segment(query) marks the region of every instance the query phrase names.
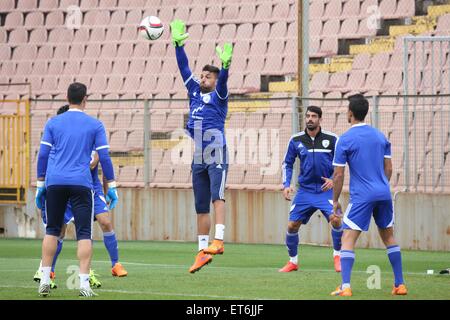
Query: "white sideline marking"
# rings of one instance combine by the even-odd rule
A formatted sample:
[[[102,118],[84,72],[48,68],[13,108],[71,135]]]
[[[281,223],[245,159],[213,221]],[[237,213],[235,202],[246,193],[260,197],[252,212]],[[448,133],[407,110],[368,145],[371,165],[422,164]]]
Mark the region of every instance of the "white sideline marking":
[[[120,261],[124,265],[133,265],[145,267],[164,268],[187,269],[191,266],[188,265],[164,264],[150,264],[144,263],[132,262]],[[257,270],[278,271],[278,268],[270,267],[228,267],[208,265],[207,268],[230,270]],[[310,272],[327,272],[336,273],[334,269],[314,269],[300,268],[299,271]],[[31,260],[40,261],[40,259],[32,258],[0,258],[0,260]],[[427,276],[426,272],[409,272],[403,271],[403,274],[410,275],[423,275]],[[367,274],[366,270],[352,270],[352,273],[362,273]],[[93,261],[93,264],[97,263],[101,263],[110,264],[110,261]],[[65,261],[73,261],[77,262],[80,260],[74,259],[62,259]],[[392,274],[392,271],[382,271],[381,274]],[[19,269],[22,270],[37,270],[37,267],[30,267],[30,269]],[[0,268],[0,271],[7,271],[4,269]],[[16,268],[12,271],[18,271]]]
[[[228,299],[245,300],[249,299],[250,300],[278,300],[280,299],[266,298],[257,298],[253,297],[251,298],[235,296],[221,296],[217,295],[197,294],[172,293],[164,292],[142,291],[129,291],[125,290],[103,289],[99,289],[94,292],[98,293],[105,292],[115,293],[134,294],[141,294],[167,296],[193,297],[204,297],[218,299]],[[20,286],[4,285],[0,285],[0,288],[12,288],[33,289],[37,288],[33,286]],[[70,290],[75,292],[76,290]]]

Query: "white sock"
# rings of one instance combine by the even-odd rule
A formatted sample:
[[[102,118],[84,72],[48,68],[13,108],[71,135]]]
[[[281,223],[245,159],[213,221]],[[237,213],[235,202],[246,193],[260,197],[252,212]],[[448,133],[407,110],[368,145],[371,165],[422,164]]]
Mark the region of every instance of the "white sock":
[[[350,283],[343,283],[341,287],[342,290],[348,288],[350,288]]]
[[[333,257],[338,256],[340,256],[340,251],[334,250],[333,251]]]
[[[79,274],[80,284],[80,289],[88,289],[90,288],[89,279],[89,274]]]
[[[50,277],[51,267],[41,267],[41,269],[43,273],[43,275],[40,281],[41,284],[50,284]]]
[[[298,255],[297,255],[293,257],[290,257],[290,262],[294,264],[298,265]]]
[[[198,250],[200,251],[207,248],[208,247],[209,239],[209,235],[198,235]]]
[[[224,239],[224,235],[225,225],[221,224],[216,224],[215,227],[215,239],[222,240]]]

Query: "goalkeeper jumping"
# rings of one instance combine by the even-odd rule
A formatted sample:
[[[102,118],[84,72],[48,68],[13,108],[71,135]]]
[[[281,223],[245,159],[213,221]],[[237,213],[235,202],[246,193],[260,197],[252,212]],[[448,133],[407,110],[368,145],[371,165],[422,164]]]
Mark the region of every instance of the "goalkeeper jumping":
[[[194,273],[212,261],[212,255],[224,253],[225,206],[225,200],[224,196],[225,184],[228,168],[227,152],[224,129],[228,106],[228,95],[227,82],[229,69],[231,62],[233,49],[231,44],[225,43],[223,49],[217,46],[216,51],[222,63],[221,69],[211,65],[204,65],[199,80],[194,76],[189,68],[188,61],[183,45],[189,36],[184,22],[180,20],[175,20],[170,23],[173,45],[175,46],[177,62],[185,85],[188,91],[189,101],[189,117],[186,130],[194,141],[195,149],[192,165],[192,179],[195,202],[195,208],[197,213],[198,253],[193,264],[188,271]],[[210,204],[212,200],[215,216],[215,238],[208,247],[211,222],[210,214]]]

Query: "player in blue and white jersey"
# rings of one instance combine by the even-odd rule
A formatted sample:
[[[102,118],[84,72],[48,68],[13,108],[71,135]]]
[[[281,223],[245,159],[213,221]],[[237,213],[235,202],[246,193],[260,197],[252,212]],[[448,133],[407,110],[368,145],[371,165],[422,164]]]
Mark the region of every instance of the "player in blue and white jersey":
[[[175,47],[177,62],[183,80],[188,92],[189,100],[189,117],[186,130],[194,141],[195,147],[194,158],[192,164],[192,179],[195,202],[195,207],[197,214],[198,240],[198,253],[194,263],[188,271],[194,273],[212,261],[212,254],[223,254],[224,250],[223,244],[225,224],[225,184],[228,168],[227,152],[224,129],[228,108],[228,94],[227,83],[232,54],[232,44],[225,44],[223,50],[219,47],[215,48],[222,62],[222,69],[209,65],[205,65],[199,80],[192,74],[184,48],[184,43],[188,36],[184,22],[180,20],[174,20],[171,24],[172,41]],[[214,206],[215,216],[215,239],[208,247],[211,221],[209,213],[211,200]]]
[[[333,255],[335,272],[341,272],[340,256],[342,229],[342,222],[339,216],[333,215],[332,196],[333,180],[332,182],[333,167],[332,163],[337,135],[321,129],[322,115],[322,109],[316,106],[308,106],[305,116],[306,129],[292,136],[289,142],[282,168],[283,176],[283,194],[286,200],[291,201],[291,193],[295,192],[291,185],[293,167],[297,157],[300,161],[300,169],[298,177],[299,188],[291,206],[286,237],[286,244],[290,259],[287,263],[279,272],[290,272],[298,270],[298,259],[299,229],[301,225],[307,224],[311,217],[319,209],[331,225],[331,232],[334,250]]]
[[[393,270],[395,280],[392,295],[406,295],[407,291],[403,278],[401,253],[393,235],[394,215],[389,183],[392,174],[391,145],[385,136],[379,130],[364,123],[369,107],[367,99],[359,94],[349,97],[349,108],[347,113],[348,121],[353,126],[343,134],[337,142],[333,164],[335,168],[334,172],[333,209],[335,213],[341,208],[338,200],[342,190],[344,178],[345,166],[348,165],[350,172],[350,201],[344,214],[343,223],[344,231],[342,239],[341,261],[342,273],[342,284],[330,294],[340,296],[352,296],[350,281],[353,264],[355,259],[354,246],[361,232],[368,231],[371,218],[373,216],[382,240],[387,248],[387,254]]]
[[[67,205],[70,201],[75,222],[78,245],[78,257],[80,261],[80,296],[94,296],[95,294],[90,287],[89,280],[89,275],[92,253],[92,228],[94,209],[94,186],[90,166],[92,150],[96,150],[108,185],[108,196],[112,199],[112,203],[116,203],[118,199],[113,167],[109,154],[109,149],[103,124],[98,120],[84,113],[87,99],[87,87],[80,83],[72,83],[68,89],[67,96],[69,103],[69,110],[61,115],[51,118],[46,124],[40,147],[37,166],[37,187],[35,201],[39,210],[46,206],[46,234],[43,241],[42,250],[42,276],[38,292],[43,296],[47,296],[50,291],[50,278],[51,266],[57,247],[58,238],[61,234],[61,230]],[[53,148],[55,153],[49,153]]]

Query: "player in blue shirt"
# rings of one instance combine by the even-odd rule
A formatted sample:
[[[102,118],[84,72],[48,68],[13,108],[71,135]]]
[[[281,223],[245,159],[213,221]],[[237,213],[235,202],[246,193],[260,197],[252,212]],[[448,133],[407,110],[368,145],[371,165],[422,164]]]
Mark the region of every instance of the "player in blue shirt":
[[[103,240],[110,257],[112,265],[111,275],[121,277],[126,276],[127,272],[119,261],[118,256],[118,246],[117,241],[109,214],[109,209],[104,195],[103,186],[98,177],[98,165],[99,161],[98,154],[93,150],[91,157],[90,167],[94,186],[94,218],[98,223],[103,232]],[[56,252],[52,263],[52,267],[50,276],[51,280],[50,285],[52,289],[57,288],[55,281],[55,268],[57,259],[62,249],[64,237],[65,237],[66,225],[74,221],[70,203],[69,203],[66,210],[64,218],[64,224],[61,230],[61,234],[59,238]],[[101,283],[97,278],[94,271],[90,269],[89,278],[91,287],[100,287]],[[41,269],[42,265],[41,264],[34,276],[34,281],[40,282],[42,275]],[[57,115],[61,114],[69,110],[69,105],[64,105],[57,111]],[[46,225],[46,220],[45,205],[41,211],[41,215],[43,220],[44,226]],[[54,153],[54,149],[51,149],[50,154]]]
[[[194,158],[192,164],[192,179],[197,219],[199,251],[194,263],[188,271],[194,273],[212,261],[212,254],[223,254],[224,250],[223,242],[225,225],[225,184],[228,168],[227,153],[224,129],[228,106],[228,91],[227,87],[228,71],[231,63],[232,53],[232,44],[225,44],[223,52],[218,46],[216,50],[222,62],[222,69],[209,65],[204,66],[199,80],[192,74],[184,48],[184,43],[188,36],[184,22],[180,20],[174,20],[171,24],[172,41],[175,47],[178,66],[189,96],[189,117],[187,125],[188,133],[194,141],[195,147]],[[211,200],[214,207],[216,224],[215,229],[215,240],[208,246],[211,221],[209,213]]]
[[[92,253],[92,228],[94,209],[94,185],[89,165],[91,160],[91,150],[97,150],[108,185],[108,195],[112,200],[111,207],[114,207],[118,199],[113,167],[109,154],[109,149],[103,124],[98,120],[84,113],[87,97],[87,87],[80,83],[73,83],[68,87],[67,97],[70,105],[68,111],[56,117],[51,118],[46,124],[40,147],[37,166],[37,187],[35,200],[38,208],[42,210],[45,203],[46,209],[46,234],[43,241],[42,250],[42,276],[38,292],[42,296],[47,296],[50,291],[50,275],[52,262],[56,251],[67,205],[70,201],[75,222],[78,245],[78,257],[80,261],[80,296],[92,296],[96,295],[89,286],[89,275]],[[53,147],[55,153],[49,154]]]
[[[333,180],[332,182],[333,167],[332,163],[337,135],[321,129],[322,109],[316,106],[308,106],[305,117],[306,123],[306,130],[297,134],[290,138],[283,164],[283,194],[286,200],[291,201],[291,194],[295,191],[290,185],[295,161],[298,156],[300,160],[300,170],[298,178],[299,189],[292,204],[289,217],[288,228],[286,236],[286,244],[290,259],[287,263],[279,272],[289,272],[298,270],[298,259],[299,231],[300,226],[307,223],[316,210],[320,210],[331,225],[334,251],[334,265],[336,273],[341,271],[340,256],[342,229],[341,219],[333,214],[332,197]]]
[[[352,296],[352,291],[350,285],[351,272],[355,258],[354,247],[357,240],[362,231],[368,231],[371,218],[373,216],[382,240],[387,248],[387,252],[394,274],[395,281],[392,295],[407,295],[407,290],[403,280],[401,253],[393,235],[394,215],[389,183],[392,173],[391,144],[380,131],[364,123],[369,107],[368,101],[361,94],[349,97],[348,121],[353,126],[341,136],[337,143],[333,163],[335,167],[334,174],[333,209],[335,213],[342,208],[338,201],[343,186],[345,165],[348,164],[350,172],[350,197],[349,204],[344,214],[343,222],[344,232],[342,239],[341,261],[342,269],[342,284],[331,294],[338,296]]]

